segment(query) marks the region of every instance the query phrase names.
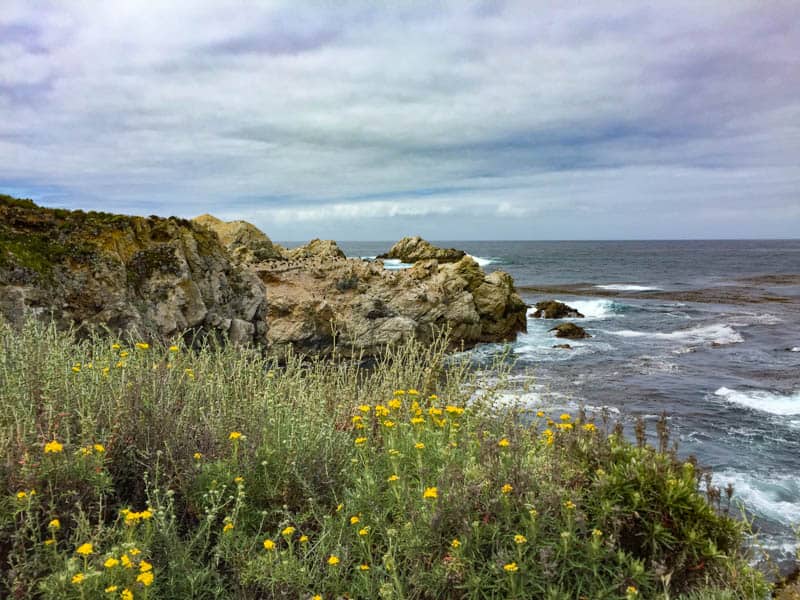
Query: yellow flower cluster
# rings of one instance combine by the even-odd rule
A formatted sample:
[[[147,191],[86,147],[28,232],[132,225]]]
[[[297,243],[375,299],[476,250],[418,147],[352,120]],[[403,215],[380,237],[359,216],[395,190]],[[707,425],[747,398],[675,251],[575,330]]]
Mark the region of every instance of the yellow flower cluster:
[[[63,450],[63,445],[55,439],[45,444],[44,451],[46,454],[51,453],[61,453]]]
[[[438,499],[438,491],[437,487],[426,487],[423,493],[423,499]]]
[[[119,512],[124,518],[125,525],[132,526],[137,524],[141,521],[146,521],[152,518],[153,516],[152,510],[148,508],[139,512],[123,509]]]

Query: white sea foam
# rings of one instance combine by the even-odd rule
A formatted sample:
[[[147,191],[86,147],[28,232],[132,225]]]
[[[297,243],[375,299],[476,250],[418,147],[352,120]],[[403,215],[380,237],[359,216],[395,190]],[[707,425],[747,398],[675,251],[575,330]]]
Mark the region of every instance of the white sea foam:
[[[790,352],[800,352],[800,347],[794,347],[790,349]]]
[[[567,304],[580,312],[587,319],[603,319],[619,315],[617,311],[621,309],[621,306],[613,301],[604,299],[586,300],[571,301]]]
[[[383,259],[384,269],[389,270],[398,270],[407,269],[413,266],[412,264],[402,262],[400,259]]]
[[[478,257],[478,256],[469,255],[479,266],[483,267],[492,264],[496,262],[493,258]]]
[[[601,289],[612,291],[657,291],[663,289],[658,287],[646,286],[627,284],[609,284],[605,285],[595,285],[596,288]]]
[[[728,324],[714,324],[666,333],[636,331],[630,330],[608,331],[609,334],[630,338],[646,338],[660,340],[670,340],[695,344],[712,343],[720,345],[744,342],[741,335]]]
[[[800,479],[795,475],[763,475],[749,472],[745,473],[738,471],[727,469],[714,474],[714,485],[725,487],[729,483],[733,485],[734,491],[733,498],[741,500],[747,509],[758,515],[789,526],[800,524]]]
[[[739,391],[722,387],[713,392],[716,396],[720,397],[731,403],[743,406],[760,411],[778,415],[800,415],[800,392],[790,395],[783,395],[761,390]]]

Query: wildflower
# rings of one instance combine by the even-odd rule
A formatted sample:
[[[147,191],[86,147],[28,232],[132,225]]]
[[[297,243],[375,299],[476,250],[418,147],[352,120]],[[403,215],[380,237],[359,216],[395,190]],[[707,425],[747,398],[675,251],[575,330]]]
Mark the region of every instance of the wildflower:
[[[508,494],[513,490],[513,486],[511,484],[505,483],[501,488],[501,492],[504,494]]]
[[[564,422],[569,421],[571,418],[570,414],[564,413],[559,416],[560,420]]]
[[[312,596],[311,600],[323,600],[323,598],[321,595],[317,594],[313,596]]]
[[[424,490],[423,494],[423,498],[426,499],[437,499],[438,497],[438,489],[435,487],[429,487]]]
[[[429,415],[437,417],[442,415],[443,412],[441,408],[435,407],[430,407],[428,410]]]
[[[560,537],[565,540],[567,540],[571,535],[572,534],[568,531],[563,531],[560,533]]]
[[[568,510],[573,510],[577,507],[576,506],[571,500],[567,500],[564,504],[564,507]]]
[[[589,432],[593,432],[597,429],[594,423],[587,423],[582,426],[582,430]]]
[[[44,449],[44,453],[59,453],[63,451],[63,445],[56,440],[53,440],[45,444]]]
[[[72,371],[75,373],[80,373],[81,369],[82,368],[78,365],[72,367]]]
[[[71,583],[75,585],[79,585],[84,581],[85,577],[83,573],[79,572],[74,575],[71,579]]]
[[[384,417],[389,415],[390,413],[389,409],[382,405],[376,405],[374,411],[375,409],[375,413],[376,417]]]
[[[282,530],[281,535],[285,537],[292,537],[296,530],[293,526],[288,526]]]
[[[148,572],[141,573],[137,576],[136,581],[142,583],[145,587],[149,586],[153,583],[154,577],[153,573],[148,571]]]
[[[108,587],[107,587],[103,590],[107,593],[113,593],[117,591],[118,590],[118,586],[117,585],[113,585]]]
[[[44,545],[47,546],[48,546],[52,545],[56,543],[56,540],[53,538],[49,538],[44,541]]]
[[[359,446],[364,444],[367,442],[367,438],[365,437],[357,437],[354,442],[356,446]]]
[[[631,599],[629,598],[634,598],[638,596],[638,589],[634,586],[628,586],[626,589],[626,598]]]
[[[416,425],[422,424],[425,422],[424,418],[418,417],[414,417],[410,419],[410,423]]]
[[[351,516],[350,521],[351,526],[360,522],[360,518],[359,517],[354,515],[355,516]]]
[[[412,395],[419,395],[419,391],[415,389],[412,388],[407,390],[407,394]]]
[[[146,350],[150,347],[148,343],[140,342],[138,343],[136,343],[135,346],[136,348],[142,350]]]
[[[401,454],[399,450],[392,448],[387,451],[390,456],[401,456]]]
[[[391,428],[395,426],[395,422],[390,420],[386,420],[382,423],[384,427]]]
[[[113,344],[112,344],[111,348],[115,350],[119,350],[121,347],[119,343],[115,343]]]
[[[242,438],[242,433],[238,431],[231,431],[229,434],[229,440],[238,440]]]
[[[61,526],[60,521],[60,520],[56,518],[51,520],[48,524],[48,528],[54,530],[59,530]]]
[[[364,413],[369,413],[371,409],[371,408],[369,405],[363,404],[359,406],[359,410]]]
[[[274,551],[276,546],[273,540],[269,539],[265,539],[263,542],[264,549],[268,551]]]
[[[457,539],[453,539],[450,544],[453,549],[457,549],[458,548],[461,546],[461,542]]]
[[[354,424],[359,424],[363,422],[363,417],[360,415],[355,415],[351,418],[351,422]]]
[[[115,567],[119,565],[119,560],[113,557],[109,557],[111,558],[106,559],[103,564],[105,568],[110,569]]]
[[[509,446],[510,444],[509,440],[507,438],[503,438],[498,442],[498,446],[504,448]]]
[[[402,406],[402,401],[396,398],[388,402],[389,407],[394,410],[399,410]]]
[[[139,550],[140,549],[134,548],[130,550],[130,554],[133,556],[136,556],[140,554],[142,552]]]
[[[339,503],[336,508],[336,512],[340,512],[343,509],[344,505],[345,504]]]
[[[434,401],[438,399],[438,396],[435,394],[431,394],[429,397],[430,400],[434,400]]]
[[[233,481],[238,485],[244,483],[244,478],[240,476],[236,476]]]
[[[306,535],[301,535],[298,541],[302,544],[304,544],[308,542],[309,540],[308,536]]]
[[[328,565],[331,566],[335,566],[339,564],[340,563],[340,559],[336,556],[331,554],[327,560]]]
[[[128,569],[132,567],[132,562],[130,558],[129,558],[127,554],[123,554],[120,559],[120,561],[123,567]]]
[[[396,390],[392,393],[396,396],[401,396],[406,394],[405,390]]]
[[[76,553],[85,556],[91,555],[94,551],[92,543],[84,543],[76,549]]]
[[[363,571],[367,571],[370,569],[369,565],[365,564],[361,564],[359,567],[359,570]]]
[[[119,353],[120,358],[126,358],[128,355],[129,357],[129,352],[125,351],[123,351]]]
[[[451,405],[449,405],[445,407],[445,411],[449,414],[459,416],[463,414],[465,409],[463,407],[459,407]]]
[[[572,423],[561,423],[556,425],[556,428],[562,431],[569,431],[573,429],[573,427]]]
[[[358,532],[358,535],[362,537],[367,536],[369,533],[369,528],[367,527],[363,527],[365,528],[361,528]]]
[[[179,348],[177,345],[173,345],[169,347],[169,351],[175,353],[179,352]]]
[[[518,566],[516,562],[513,562],[506,564],[502,567],[506,572],[513,573],[518,571]]]
[[[203,455],[199,452],[195,452],[193,456],[194,460],[198,461],[201,460]]]
[[[532,519],[536,519],[537,515],[538,517],[538,512],[535,508],[531,508],[528,512]]]
[[[92,448],[90,447],[82,447],[81,449],[81,453],[83,456],[87,456],[92,454]]]
[[[124,588],[120,595],[120,599],[123,600],[133,600],[134,596],[132,592],[127,588]]]
[[[425,444],[421,442],[419,442],[415,444],[414,448],[420,450],[425,448]]]
[[[603,468],[598,468],[596,471],[596,475],[599,477],[603,477],[606,473]]]
[[[524,535],[518,534],[514,535],[514,540],[515,544],[520,545],[527,543],[527,539]]]
[[[152,565],[152,564],[144,560],[141,560],[139,568],[140,572],[144,573],[145,572],[152,571],[153,566]]]
[[[224,525],[223,529],[223,533],[228,533],[234,529],[234,524],[231,522],[229,522]]]
[[[102,370],[102,375],[104,376],[108,376],[110,369],[109,367],[103,367]]]
[[[94,451],[98,453],[104,453],[105,449],[104,445],[97,443],[93,445],[93,447]]]
[[[18,500],[23,500],[27,497],[27,493],[24,491],[21,491],[17,492],[16,496]]]
[[[392,483],[397,481],[400,479],[398,475],[394,474],[387,478],[387,482],[390,483]]]

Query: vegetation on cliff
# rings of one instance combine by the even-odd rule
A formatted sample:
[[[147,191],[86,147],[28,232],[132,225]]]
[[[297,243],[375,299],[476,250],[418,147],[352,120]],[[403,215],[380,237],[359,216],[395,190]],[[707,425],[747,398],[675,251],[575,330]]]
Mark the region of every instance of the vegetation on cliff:
[[[465,364],[445,359],[446,340],[424,346],[410,340],[365,372],[356,361],[300,361],[290,356],[281,369],[253,349],[209,346],[191,352],[180,343],[153,346],[137,340],[78,340],[50,325],[28,321],[21,331],[0,323],[0,456],[0,596],[18,598],[342,598],[465,598],[720,599],[764,597],[766,586],[746,562],[741,525],[726,514],[726,495],[712,486],[699,467],[670,452],[667,426],[659,425],[659,449],[646,446],[643,424],[636,428],[637,443],[627,442],[619,425],[603,417],[494,405],[507,390],[503,370],[490,373],[497,384],[489,390]]]

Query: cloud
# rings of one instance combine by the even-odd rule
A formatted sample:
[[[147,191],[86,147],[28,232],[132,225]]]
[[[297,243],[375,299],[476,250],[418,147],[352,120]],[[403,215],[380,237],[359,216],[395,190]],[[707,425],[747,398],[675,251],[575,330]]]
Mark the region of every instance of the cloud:
[[[701,235],[780,235],[799,230],[800,88],[800,7],[791,2],[684,2],[647,6],[630,3],[566,3],[544,10],[526,2],[424,3],[381,5],[363,2],[261,3],[243,10],[239,3],[180,1],[147,5],[8,1],[0,20],[0,187],[63,206],[190,216],[208,211],[254,221],[278,239],[299,239],[327,233],[339,238],[390,238],[428,228],[458,237],[508,238],[589,236],[682,237],[689,212],[703,219],[691,227]]]

